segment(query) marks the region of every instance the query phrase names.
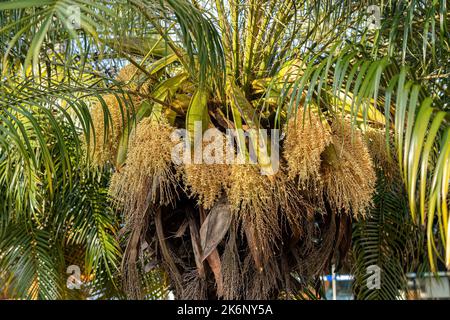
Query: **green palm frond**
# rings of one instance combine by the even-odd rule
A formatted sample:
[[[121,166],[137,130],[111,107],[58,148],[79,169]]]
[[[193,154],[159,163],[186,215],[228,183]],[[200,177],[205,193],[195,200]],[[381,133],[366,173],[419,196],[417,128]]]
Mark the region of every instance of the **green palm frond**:
[[[424,253],[423,247],[424,239],[424,234],[418,227],[413,224],[409,218],[407,199],[406,195],[401,186],[395,182],[389,182],[381,171],[378,176],[377,191],[373,198],[374,206],[370,211],[368,219],[355,222],[353,236],[354,273],[355,279],[354,285],[355,299],[388,300],[399,299],[406,290],[407,281],[406,273],[414,271]],[[381,269],[380,288],[373,288],[367,285],[373,273],[367,271],[370,266],[376,266]]]
[[[111,208],[107,194],[107,175],[91,173],[89,175],[81,178],[58,200],[57,204],[58,211],[54,214],[58,220],[56,224],[59,231],[64,239],[66,246],[80,246],[85,249],[78,253],[85,255],[72,258],[83,263],[80,267],[83,273],[94,278],[91,290],[96,291],[107,286],[107,282],[111,280],[118,290],[118,284],[115,283],[120,262],[121,252],[118,240],[117,230],[119,226],[119,221]]]
[[[65,52],[77,51],[81,54],[86,55],[91,45],[97,47],[100,52],[106,43],[117,44],[127,38],[159,35],[164,38],[166,45],[183,60],[186,58],[179,53],[178,46],[183,47],[192,66],[191,70],[198,74],[198,79],[202,83],[208,79],[214,79],[220,81],[224,73],[224,60],[219,36],[211,21],[189,2],[184,0],[144,1],[136,0],[129,2],[119,2],[112,8],[110,1],[102,1],[90,2],[73,0],[69,1],[56,0],[40,1],[22,0],[18,1],[8,1],[0,3],[0,12],[3,24],[0,30],[1,39],[8,47],[2,55],[3,61],[3,75],[9,63],[16,63],[16,60],[10,61],[11,56],[19,56],[25,75],[30,74],[29,68],[34,76],[39,74],[40,58],[44,55],[48,55],[48,50],[55,50],[55,45],[65,48]],[[172,40],[173,35],[168,33],[168,28],[161,27],[161,21],[173,21],[178,25],[179,31],[177,39]],[[75,27],[71,24],[72,15],[71,8],[79,9],[79,13],[74,18],[79,25]],[[122,30],[127,29],[135,25],[135,34],[123,34]],[[66,60],[66,67],[70,67],[72,60]],[[110,39],[112,34],[116,34],[117,38]],[[22,39],[30,39],[29,43]]]
[[[5,231],[5,235],[0,243],[0,249],[2,253],[0,257],[0,269],[7,270],[12,274],[11,282],[7,284],[12,290],[8,295],[12,297],[19,297],[31,299],[56,299],[61,298],[62,285],[61,262],[61,253],[52,234],[45,230],[41,230],[36,227],[32,229],[24,224],[9,224]]]
[[[4,85],[0,90],[2,94],[0,102],[0,139],[2,147],[2,154],[7,158],[0,165],[0,180],[7,185],[15,186],[6,190],[6,199],[16,206],[16,213],[31,211],[35,209],[37,198],[38,186],[45,185],[51,195],[53,195],[58,169],[65,173],[61,175],[62,182],[71,182],[72,173],[75,168],[74,164],[81,163],[83,156],[80,149],[82,144],[78,134],[84,132],[89,140],[89,134],[92,130],[89,108],[83,97],[91,96],[102,101],[99,90],[80,88],[73,88],[69,91],[67,86],[63,85],[45,91],[35,87],[24,84],[13,88]],[[123,106],[123,117],[131,117]],[[67,131],[71,134],[72,140],[67,140]],[[120,101],[128,102],[126,97]],[[108,117],[107,110],[104,117]],[[23,193],[16,193],[19,189]]]
[[[61,298],[65,296],[66,269],[70,263],[66,259],[66,254],[74,244],[81,247],[80,257],[70,257],[70,261],[78,261],[79,266],[86,274],[93,285],[93,290],[115,280],[120,253],[116,232],[118,225],[115,213],[111,210],[106,191],[107,181],[105,172],[91,172],[85,157],[80,154],[78,136],[80,129],[73,130],[74,123],[69,123],[65,115],[42,112],[37,108],[17,108],[15,113],[6,108],[2,110],[3,145],[0,150],[5,159],[0,168],[1,183],[0,236],[0,268],[11,272],[11,279],[8,284],[14,291],[9,294],[16,297],[51,299]],[[23,153],[17,149],[26,145]],[[48,159],[43,158],[44,152],[48,152]],[[50,178],[46,175],[51,168]],[[20,111],[26,112],[27,118]]]

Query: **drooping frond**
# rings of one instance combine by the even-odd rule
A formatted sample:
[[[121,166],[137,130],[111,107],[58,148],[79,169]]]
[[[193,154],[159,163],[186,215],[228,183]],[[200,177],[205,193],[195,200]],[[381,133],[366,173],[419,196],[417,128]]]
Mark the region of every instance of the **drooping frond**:
[[[356,222],[353,234],[353,250],[355,262],[353,269],[355,275],[354,290],[356,299],[387,300],[399,299],[407,288],[406,273],[415,270],[424,251],[423,245],[424,235],[409,219],[408,207],[406,194],[402,189],[401,184],[389,182],[379,170],[376,193],[373,200],[374,204],[368,215],[367,219]],[[380,288],[373,288],[377,284],[372,282],[371,277],[377,277],[378,274],[373,274],[370,267],[380,268]]]

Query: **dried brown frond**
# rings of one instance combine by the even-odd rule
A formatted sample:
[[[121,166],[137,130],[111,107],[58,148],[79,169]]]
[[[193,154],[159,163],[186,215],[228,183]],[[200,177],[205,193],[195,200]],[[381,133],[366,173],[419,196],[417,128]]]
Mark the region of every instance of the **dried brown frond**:
[[[313,215],[313,206],[306,200],[305,200],[300,191],[295,185],[295,183],[287,177],[287,174],[280,170],[273,177],[273,187],[275,200],[280,212],[283,224],[287,223],[291,232],[302,234],[303,232],[303,220]]]
[[[299,273],[303,275],[307,278],[311,278],[316,277],[324,273],[326,267],[329,263],[332,254],[336,244],[336,213],[332,213],[327,216],[322,216],[322,226],[319,231],[314,228],[314,238],[320,238],[319,244],[306,245],[307,251],[305,258],[300,261],[298,267]]]
[[[117,97],[117,95],[109,94],[102,97],[108,109],[109,113],[105,110],[103,105],[98,100],[93,106],[91,112],[92,122],[94,130],[91,134],[90,152],[91,152],[95,165],[103,165],[109,161],[114,162],[116,156],[119,143],[123,130],[127,123],[130,116],[131,112],[127,112],[125,105],[125,100]]]
[[[243,289],[244,299],[249,300],[253,300],[276,299],[278,296],[277,292],[278,282],[282,278],[276,259],[271,259],[266,262],[262,271],[255,270],[254,265],[250,256],[246,256],[243,267]]]
[[[284,144],[284,157],[287,161],[289,178],[292,179],[299,177],[299,182],[304,185],[308,185],[310,181],[314,183],[320,181],[320,170],[321,159],[320,155],[331,142],[331,135],[329,131],[322,123],[318,115],[312,112],[305,113],[300,107],[296,117],[289,120],[287,127],[286,140]]]
[[[140,215],[139,216],[140,221],[135,214],[133,224],[131,227],[131,232],[128,238],[127,245],[124,252],[122,262],[123,288],[131,299],[142,299],[142,292],[140,282],[140,276],[138,268],[138,255],[139,245],[146,230],[147,220],[147,216],[145,213]]]
[[[186,300],[207,300],[207,286],[204,279],[199,276],[197,270],[191,270],[193,271],[186,272],[183,276],[183,291],[179,299]]]
[[[223,284],[224,282],[223,298],[226,300],[236,300],[242,297],[242,291],[243,276],[241,272],[241,268],[238,248],[237,245],[237,236],[235,226],[231,226],[229,238],[227,242],[221,259],[222,260]]]
[[[173,202],[177,193],[175,189],[178,184],[176,171],[173,169],[171,155],[174,144],[171,140],[171,136],[173,129],[165,120],[157,121],[149,117],[138,123],[135,132],[131,134],[126,163],[124,167],[119,171],[115,172],[112,177],[109,192],[116,201],[123,206],[126,212],[132,212],[139,208],[142,210],[152,203],[164,204],[164,206]]]
[[[329,202],[334,209],[339,210],[343,210],[347,213],[353,212],[354,217],[364,216],[367,208],[371,205],[376,181],[376,176],[368,150],[362,139],[360,131],[347,122],[339,120],[334,120],[332,127],[333,137],[331,145],[326,149],[323,155],[324,159],[321,169],[324,190]]]

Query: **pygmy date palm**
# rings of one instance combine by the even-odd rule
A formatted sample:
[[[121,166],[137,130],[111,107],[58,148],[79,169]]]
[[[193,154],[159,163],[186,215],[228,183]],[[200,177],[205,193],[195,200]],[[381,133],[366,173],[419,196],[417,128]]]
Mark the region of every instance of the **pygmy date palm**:
[[[61,282],[74,246],[85,258],[85,278],[104,296],[124,294],[133,299],[165,294],[147,284],[156,279],[168,284],[177,298],[289,298],[314,285],[331,264],[341,265],[351,244],[354,224],[355,267],[365,267],[373,255],[365,254],[364,245],[373,243],[370,221],[386,216],[389,224],[408,222],[408,227],[395,229],[408,236],[404,247],[426,246],[430,268],[435,271],[438,257],[450,266],[450,242],[447,198],[450,176],[450,143],[448,103],[448,15],[445,1],[392,1],[380,6],[379,28],[372,29],[368,1],[283,1],[261,0],[237,1],[191,1],[183,0],[110,2],[52,1],[41,3],[26,0],[0,3],[3,81],[0,116],[1,185],[0,266],[11,295],[47,298],[64,297]],[[243,156],[245,164],[225,163],[178,163],[173,160],[174,130],[184,128],[192,137],[199,122],[200,130],[215,129],[219,136],[234,128],[238,132],[232,152]],[[272,146],[253,145],[242,133],[272,129],[281,130],[279,142]],[[407,204],[397,217],[391,206],[381,213],[379,209],[391,195],[386,183],[390,178]],[[67,24],[69,2],[80,10],[77,28]],[[388,276],[387,296],[392,297],[404,286]],[[278,171],[266,162],[279,149]],[[391,252],[394,241],[385,241],[383,252]],[[248,154],[255,149],[257,161],[250,163]],[[359,269],[354,273],[361,282],[365,275]],[[421,229],[426,229],[427,239],[421,243]],[[391,257],[385,268],[397,268]],[[405,250],[413,261],[418,252]],[[400,277],[405,270],[396,269],[394,273]]]

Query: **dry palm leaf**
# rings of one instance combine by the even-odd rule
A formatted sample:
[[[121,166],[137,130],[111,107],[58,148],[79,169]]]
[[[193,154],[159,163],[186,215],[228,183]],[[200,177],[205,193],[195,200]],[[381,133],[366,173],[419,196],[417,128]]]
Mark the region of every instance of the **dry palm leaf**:
[[[189,226],[190,232],[193,251],[196,265],[197,269],[198,275],[201,279],[205,279],[205,273],[202,255],[202,251],[199,232],[197,224],[193,215],[190,211],[188,215]]]
[[[206,259],[216,248],[217,246],[222,240],[228,231],[232,220],[232,216],[230,208],[227,199],[224,197],[216,203],[210,211],[206,218],[203,222],[200,229],[200,240],[202,251],[202,261]]]
[[[223,294],[223,298],[228,300],[231,299],[235,300],[241,298],[242,290],[241,290],[243,281],[242,280],[241,266],[237,244],[237,237],[235,225],[233,224],[230,229],[229,237],[224,250],[222,257],[222,270],[224,286]]]

